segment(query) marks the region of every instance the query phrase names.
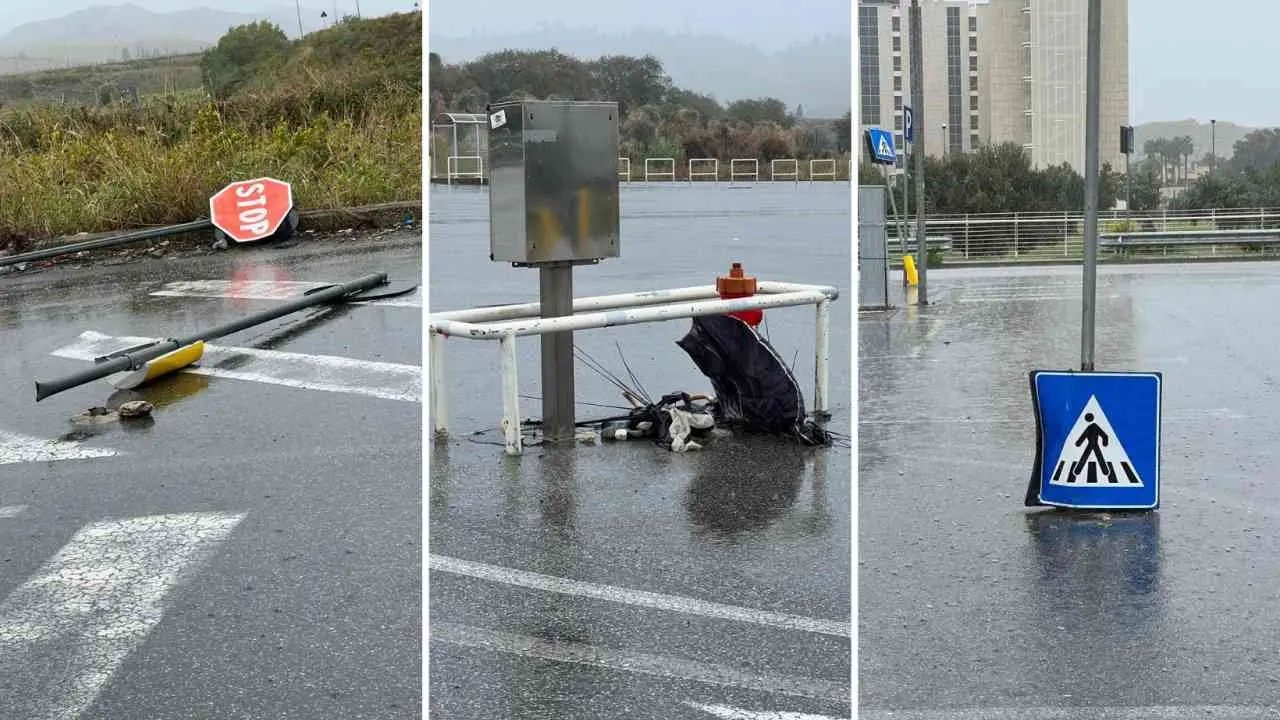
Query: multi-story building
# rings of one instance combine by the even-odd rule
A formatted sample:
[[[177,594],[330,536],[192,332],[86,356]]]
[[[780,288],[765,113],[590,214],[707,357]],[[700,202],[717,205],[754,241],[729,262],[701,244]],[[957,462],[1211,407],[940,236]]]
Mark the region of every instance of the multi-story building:
[[[1087,0],[921,0],[924,109],[915,125],[929,154],[966,152],[986,143],[1017,143],[1025,148],[1036,168],[1067,163],[1080,172],[1083,168]],[[902,105],[910,104],[908,28],[910,0],[859,0],[860,125],[894,128],[898,148],[902,148]],[[1101,95],[1102,160],[1119,169],[1124,164],[1118,143],[1118,130],[1129,118],[1127,0],[1106,0],[1103,4]]]
[[[979,23],[983,30],[979,60],[979,109],[986,122],[985,141],[994,143],[1013,142],[1023,145],[1037,168],[1066,163],[1083,172],[1086,87],[1087,0],[992,0],[978,8]],[[1128,33],[1128,0],[1106,0],[1102,5],[1100,96],[1101,161],[1119,170],[1125,162],[1119,146],[1119,128],[1129,122]]]
[[[931,154],[968,152],[981,143],[979,112],[978,20],[974,0],[921,0],[924,108],[916,112],[916,132],[924,142],[925,151]],[[909,0],[859,0],[860,123],[862,127],[893,127],[897,148],[903,148],[903,105],[910,105]]]

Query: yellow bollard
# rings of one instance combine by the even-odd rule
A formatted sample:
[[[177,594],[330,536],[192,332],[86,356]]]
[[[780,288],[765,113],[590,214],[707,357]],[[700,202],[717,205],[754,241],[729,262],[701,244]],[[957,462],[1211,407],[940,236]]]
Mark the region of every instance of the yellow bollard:
[[[918,283],[918,272],[912,255],[903,255],[903,267],[905,284],[909,286],[916,286]]]

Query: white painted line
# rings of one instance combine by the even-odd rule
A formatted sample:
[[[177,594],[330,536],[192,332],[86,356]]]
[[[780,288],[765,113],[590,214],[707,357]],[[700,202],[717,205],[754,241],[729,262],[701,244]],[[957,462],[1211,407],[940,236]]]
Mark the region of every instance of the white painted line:
[[[243,515],[200,513],[155,516],[98,522],[85,526],[35,574],[0,603],[0,675],[14,692],[4,698],[11,716],[30,720],[72,720],[87,709],[127,657],[161,620],[164,600],[169,591],[212,553],[242,519]],[[57,668],[54,673],[39,668]]]
[[[1280,708],[1259,706],[1183,706],[1107,707],[1082,705],[1071,707],[1035,707],[975,708],[952,710],[889,710],[860,708],[858,714],[859,720],[1215,720],[1280,720]]]
[[[182,372],[311,390],[363,395],[377,398],[410,402],[422,402],[422,367],[414,365],[362,360],[336,356],[305,354],[248,348],[206,345],[203,359],[200,366],[186,368]],[[52,355],[65,358],[91,361],[96,357],[151,341],[157,338],[109,336],[90,331],[81,334],[76,342],[53,351]]]
[[[769,711],[753,711],[720,705],[712,705],[687,702],[683,704],[707,713],[723,720],[847,720],[832,716],[793,712]]]
[[[17,517],[26,511],[28,507],[27,505],[15,505],[11,506],[0,506],[0,519],[5,519]]]
[[[193,297],[262,300],[286,300],[299,297],[310,290],[331,285],[331,283],[275,280],[251,280],[245,281],[223,280],[196,280],[192,281],[177,281],[168,283],[160,290],[151,292],[150,296],[169,297]],[[389,307],[422,308],[422,297],[419,292],[408,296],[358,302],[352,304],[380,305]]]
[[[119,452],[110,448],[86,447],[76,441],[43,439],[19,434],[0,431],[0,465],[21,463],[92,459],[117,456]]]
[[[851,624],[710,602],[686,597],[662,594],[601,584],[573,580],[432,554],[428,558],[430,569],[528,588],[674,612],[848,638],[851,637]]]
[[[429,642],[441,642],[509,654],[654,676],[833,702],[849,702],[850,688],[831,681],[795,676],[771,676],[716,664],[705,663],[678,658],[609,648],[585,643],[549,640],[535,637],[432,620],[428,632]]]

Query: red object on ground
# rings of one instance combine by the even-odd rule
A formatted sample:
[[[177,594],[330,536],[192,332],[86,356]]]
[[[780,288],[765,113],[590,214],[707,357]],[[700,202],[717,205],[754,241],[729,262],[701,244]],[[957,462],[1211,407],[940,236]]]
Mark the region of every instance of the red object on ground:
[[[263,239],[272,236],[285,220],[292,208],[293,202],[290,183],[264,177],[230,184],[210,198],[211,219],[215,226],[234,241],[244,243]]]
[[[757,287],[757,281],[755,277],[745,274],[741,263],[733,262],[729,275],[717,277],[716,288],[721,299],[732,299],[755,296]],[[763,318],[763,311],[758,309],[729,313],[729,315],[737,318],[754,327],[760,324]]]

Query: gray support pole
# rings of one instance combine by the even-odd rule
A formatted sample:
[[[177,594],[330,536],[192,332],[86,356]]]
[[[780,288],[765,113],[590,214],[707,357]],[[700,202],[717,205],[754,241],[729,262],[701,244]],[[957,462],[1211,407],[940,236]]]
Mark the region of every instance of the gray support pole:
[[[916,225],[918,288],[917,298],[920,305],[927,305],[927,241],[925,203],[925,139],[928,131],[920,131],[917,136],[911,155],[915,162],[916,198]],[[910,15],[910,78],[914,127],[918,129],[927,128],[927,119],[924,113],[923,86],[923,66],[921,12],[919,0],[912,0]]]
[[[1087,26],[1086,95],[1085,155],[1085,188],[1083,230],[1084,251],[1083,274],[1081,371],[1094,371],[1097,260],[1100,127],[1100,82],[1101,0],[1089,0]]]
[[[910,220],[909,210],[908,175],[908,171],[910,159],[907,155],[905,140],[904,142],[903,157],[903,169],[901,177],[902,209],[902,221],[901,226],[902,230],[900,236],[901,240],[900,244],[902,252],[906,254],[906,245]],[[904,283],[905,281],[905,271],[904,273]]]
[[[544,441],[551,443],[573,441],[576,435],[573,336],[572,331],[542,334],[541,339],[541,368]],[[553,263],[539,267],[540,304],[541,316],[545,318],[573,315],[572,263]]]

